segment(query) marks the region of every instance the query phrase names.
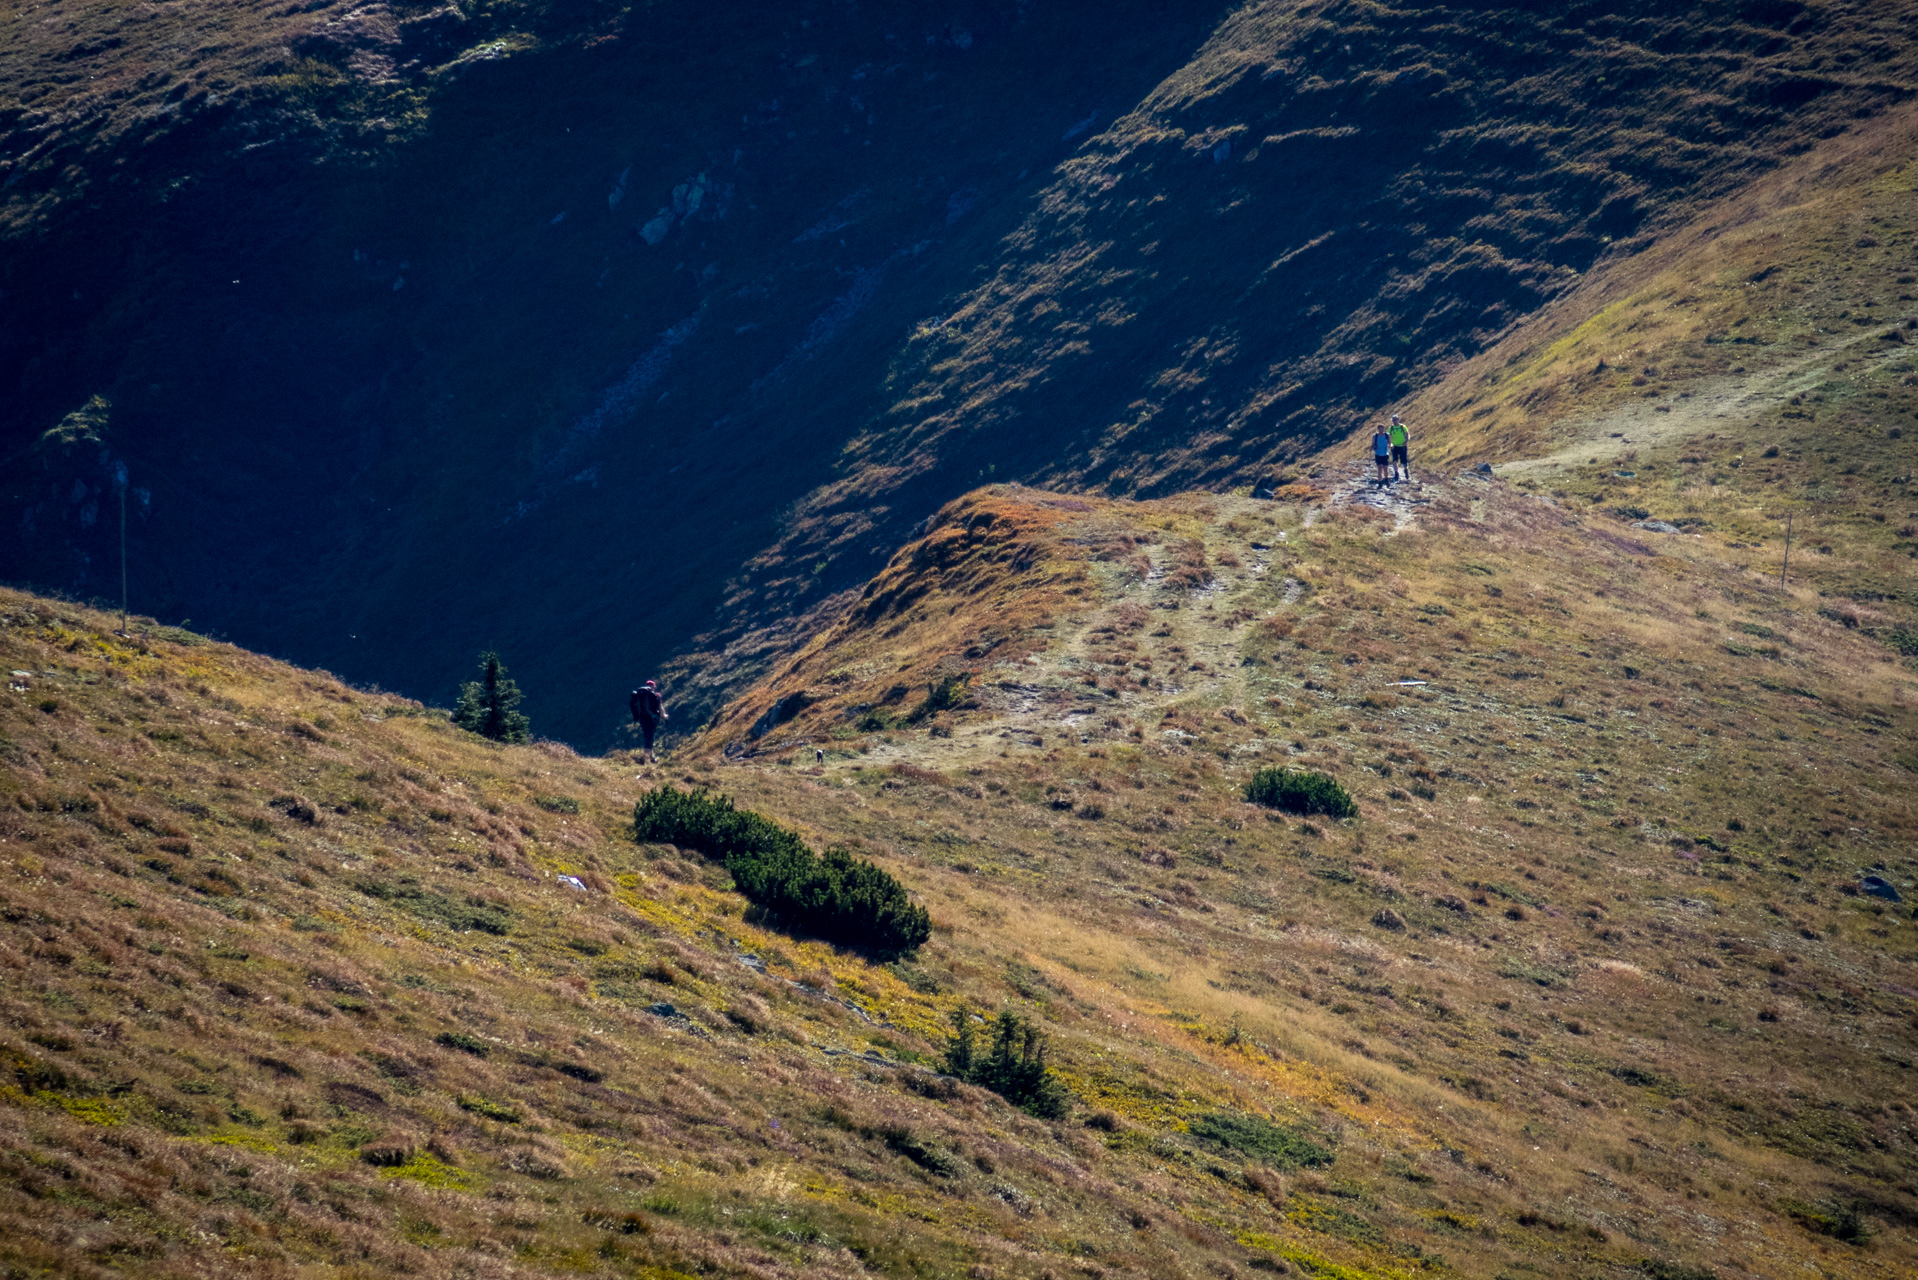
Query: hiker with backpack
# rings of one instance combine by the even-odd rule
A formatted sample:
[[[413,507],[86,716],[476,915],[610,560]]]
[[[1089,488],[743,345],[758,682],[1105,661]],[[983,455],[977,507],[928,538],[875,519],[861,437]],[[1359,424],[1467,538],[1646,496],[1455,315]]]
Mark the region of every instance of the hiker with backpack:
[[[1391,449],[1390,439],[1384,424],[1375,425],[1373,440],[1373,454],[1377,472],[1376,480],[1379,485],[1389,483],[1388,469]]]
[[[657,764],[657,757],[654,751],[654,740],[659,724],[668,717],[654,679],[647,679],[641,688],[633,691],[629,700],[629,707],[642,735],[645,749],[651,762]]]
[[[1394,477],[1409,480],[1409,430],[1398,415],[1394,413],[1387,433],[1390,446],[1390,455]]]

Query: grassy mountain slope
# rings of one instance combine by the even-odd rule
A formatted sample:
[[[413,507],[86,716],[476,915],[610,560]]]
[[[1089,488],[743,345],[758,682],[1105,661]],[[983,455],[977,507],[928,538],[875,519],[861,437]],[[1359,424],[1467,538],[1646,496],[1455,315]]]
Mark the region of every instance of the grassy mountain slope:
[[[1059,171],[976,285],[917,328],[888,371],[887,403],[846,446],[840,480],[804,505],[790,535],[801,568],[825,547],[855,543],[861,507],[951,485],[950,475],[1017,477],[1120,494],[1248,484],[1346,434],[1356,416],[1429,386],[1547,302],[1589,294],[1586,272],[1629,277],[1673,253],[1671,238],[1692,219],[1723,221],[1719,201],[1774,165],[1903,101],[1912,75],[1906,13],[1895,6],[1569,6],[1519,9],[1257,4],[1236,11],[1191,60]]]
[[[6,599],[6,803],[8,1253],[15,1270],[282,1273],[309,1263],[457,1275],[499,1267],[590,1274],[1304,1274],[1893,1275],[1911,1267],[1914,1158],[1902,1096],[1918,981],[1907,910],[1855,892],[1861,866],[1912,888],[1914,675],[1895,649],[1914,621],[1900,601],[1851,606],[1743,566],[1718,535],[1666,539],[1480,478],[1384,496],[1340,473],[1271,501],[1204,497],[1137,503],[994,488],[957,503],[877,577],[865,599],[671,769],[477,741],[414,705],[171,631],[120,641],[103,615],[15,594]],[[709,781],[800,831],[877,857],[934,910],[936,937],[914,961],[885,968],[750,924],[722,875],[690,855],[630,842],[628,804],[647,785]],[[927,1073],[960,1006],[1038,1018],[1074,1107],[1052,1124]],[[1253,768],[1279,761],[1333,772],[1360,801],[1352,823],[1274,815],[1238,798]],[[926,685],[973,674],[917,718]]]
[[[1707,433],[1742,446],[1752,470],[1716,468],[1728,495],[1799,494],[1801,487],[1759,456],[1770,443],[1824,441],[1879,481],[1841,480],[1876,491],[1898,476],[1902,448],[1889,432],[1914,426],[1913,344],[1918,342],[1918,223],[1911,202],[1918,115],[1906,107],[1819,147],[1708,211],[1646,253],[1598,272],[1484,354],[1410,400],[1405,412],[1425,426],[1424,450],[1436,466],[1479,460],[1519,463],[1521,472],[1591,491],[1590,458],[1629,436],[1639,446],[1684,442]]]
[[[1852,1131],[1831,1144],[1811,1132],[1849,1106],[1869,1113],[1900,1093],[1910,1039],[1908,910],[1854,895],[1860,870],[1876,867],[1902,884],[1911,860],[1912,602],[1861,604],[1801,580],[1785,590],[1717,538],[1662,538],[1482,481],[1445,481],[1402,503],[1340,479],[1326,507],[1216,499],[1096,506],[1076,524],[1023,540],[1032,576],[1103,581],[1043,631],[1012,634],[1006,662],[967,658],[950,636],[978,579],[956,581],[795,665],[718,730],[738,732],[771,704],[818,699],[756,741],[802,767],[816,745],[866,805],[907,798],[899,816],[850,804],[833,827],[887,840],[987,887],[978,931],[1006,928],[1079,982],[1100,965],[1081,958],[1084,919],[1132,909],[1138,922],[1089,950],[1136,1005],[1216,1037],[1238,1017],[1256,1041],[1273,1034],[1421,1115],[1439,1148],[1461,1149],[1460,1096],[1490,1095],[1517,1142],[1511,1181],[1541,1198],[1507,1213],[1587,1222],[1732,1274],[1777,1274],[1792,1247],[1752,1204],[1705,1206],[1790,1151],[1828,1199],[1907,1139]],[[1332,771],[1361,798],[1358,824],[1271,823],[1235,800],[1253,767],[1278,761]],[[887,730],[868,720],[898,670],[935,671],[971,667],[974,706]],[[1851,1019],[1800,965],[1837,962],[1857,1000],[1878,991],[1877,1020]],[[1911,1183],[1897,1156],[1873,1175],[1890,1236],[1904,1234]],[[1681,1243],[1674,1233],[1698,1211],[1726,1237]],[[1819,1264],[1837,1276],[1881,1261],[1841,1250]],[[1571,1251],[1556,1266],[1598,1275],[1605,1251]],[[979,511],[962,506],[933,538],[956,540]],[[975,639],[996,639],[999,612],[984,598]],[[1019,553],[980,547],[980,565]],[[1814,1032],[1809,1007],[1837,1014]]]
[[[260,47],[220,46],[226,87],[202,130],[166,111],[75,105],[44,168],[25,166],[8,197],[48,188],[59,213],[36,212],[0,248],[0,379],[18,390],[5,399],[5,500],[23,535],[5,567],[11,579],[98,593],[117,565],[116,522],[99,518],[118,461],[132,469],[131,551],[142,604],[316,663],[441,697],[477,647],[499,645],[545,697],[545,731],[603,742],[635,673],[710,623],[726,577],[773,536],[781,507],[831,476],[820,420],[791,414],[845,380],[824,365],[881,359],[858,323],[924,291],[943,292],[1009,216],[999,210],[1077,144],[1060,136],[1109,98],[1133,102],[1204,36],[1216,5],[1119,5],[1085,31],[1069,12],[1006,2],[747,10],[722,30],[694,3],[598,8],[529,6],[285,15],[255,4],[221,8]],[[38,436],[97,394],[111,403],[101,444],[34,449]],[[86,64],[106,83],[193,72],[147,65],[133,39]],[[177,6],[141,20],[177,45],[204,16]],[[1069,39],[1096,70],[1085,81],[1043,74]],[[425,62],[380,40],[443,35]]]
[[[635,670],[690,653],[677,677],[701,719],[785,650],[775,627],[864,581],[919,520],[983,480],[1015,478],[1134,494],[1244,481],[1345,431],[1352,411],[1433,380],[1608,257],[1628,255],[1788,155],[1869,121],[1911,92],[1909,13],[1888,4],[1417,8],[1296,4],[1078,5],[952,2],[748,11],[722,31],[699,6],[425,6],[21,9],[5,57],[8,240],[0,252],[0,354],[10,577],[87,595],[111,589],[115,464],[132,467],[131,555],[143,606],[318,665],[442,698],[478,647],[500,645],[525,677],[547,729],[580,743],[608,741]],[[101,443],[32,446],[96,394],[111,402]]]

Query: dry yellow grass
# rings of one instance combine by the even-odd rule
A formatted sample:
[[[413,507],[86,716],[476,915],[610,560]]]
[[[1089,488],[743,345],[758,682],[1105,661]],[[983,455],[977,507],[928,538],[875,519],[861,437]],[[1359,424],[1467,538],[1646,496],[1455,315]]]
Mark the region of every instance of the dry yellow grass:
[[[8,1018],[17,1079],[4,1118],[13,1265],[188,1270],[211,1258],[268,1275],[316,1262],[453,1274],[507,1260],[532,1271],[1192,1275],[1259,1265],[1328,1276],[1633,1270],[1646,1258],[1754,1276],[1805,1263],[1835,1274],[1896,1274],[1911,1263],[1909,1115],[1899,1094],[1918,983],[1907,917],[1841,891],[1867,860],[1910,883],[1912,672],[1874,635],[1729,562],[1709,539],[1660,543],[1491,481],[1450,481],[1403,503],[1339,481],[1324,504],[1207,497],[1134,505],[994,490],[959,504],[874,587],[900,604],[848,622],[668,769],[479,742],[422,709],[175,632],[124,643],[101,614],[10,595],[0,641],[23,689],[5,702]],[[917,961],[886,969],[751,925],[716,871],[624,835],[631,799],[657,782],[715,783],[820,840],[851,842],[895,871],[933,910],[939,932]],[[1076,1113],[1048,1126],[926,1073],[960,1004],[1038,1016]],[[1355,823],[1301,822],[1245,806],[1236,789],[1256,766],[1280,760],[1334,771],[1362,803]],[[868,687],[958,662],[976,673],[965,704],[912,723],[861,732]],[[1330,1149],[1329,1169],[1267,1169],[1190,1131],[1217,1112],[1263,1116]],[[826,695],[754,740],[751,721],[817,676]],[[1729,650],[1743,622],[1770,629],[1775,655]],[[1872,1233],[1864,1245],[1813,1232],[1851,1213]],[[983,511],[1017,537],[966,539]],[[832,684],[841,657],[886,668]],[[965,658],[995,628],[1008,643]]]
[[[665,766],[478,741],[428,709],[161,627],[118,638],[108,615],[14,592],[0,597],[0,960],[7,1084],[0,1094],[0,1254],[10,1274],[218,1274],[1065,1275],[1902,1276],[1918,1265],[1910,1088],[1918,978],[1911,908],[1858,892],[1866,871],[1913,889],[1918,710],[1906,441],[1886,427],[1912,396],[1893,341],[1852,380],[1775,405],[1775,459],[1699,423],[1588,453],[1575,411],[1621,415],[1630,393],[1559,387],[1525,482],[1450,475],[1380,493],[1330,457],[1279,501],[1206,494],[1138,504],[994,486],[947,507],[846,612]],[[934,913],[936,937],[914,960],[885,968],[755,924],[717,867],[628,837],[633,799],[661,783],[719,786],[818,842],[850,843],[897,874]],[[1073,1114],[1045,1124],[932,1072],[960,1008],[1023,1012],[1044,1026]],[[1254,770],[1278,762],[1333,773],[1361,805],[1349,823],[1271,814],[1239,799]],[[1329,1153],[1321,1168],[1208,1139],[1218,1116],[1255,1117]],[[1503,414],[1582,360],[1581,339],[1497,392]],[[1772,514],[1791,509],[1808,553],[1781,585]],[[1844,254],[1800,262],[1817,296],[1840,297]],[[1468,423],[1431,422],[1432,446],[1476,450]],[[1631,528],[1638,507],[1689,532]]]
[[[1625,436],[1642,452],[1708,436],[1746,444],[1752,462],[1766,445],[1810,427],[1855,404],[1879,429],[1912,424],[1913,397],[1906,393],[1918,328],[1918,222],[1913,200],[1918,112],[1904,107],[1819,146],[1668,234],[1645,252],[1605,265],[1486,352],[1410,399],[1401,411],[1422,429],[1422,449],[1434,466],[1490,460],[1545,479],[1557,478],[1604,454],[1607,463],[1623,454]]]
[[[903,860],[951,934],[998,968],[1008,938],[1042,977],[1012,988],[1111,1056],[1140,1036],[1203,1064],[1219,1092],[1142,1089],[1068,1062],[1081,1098],[1144,1124],[1167,1124],[1236,1095],[1274,1106],[1327,1105],[1385,1135],[1432,1144],[1504,1178],[1506,1215],[1574,1222],[1739,1273],[1767,1274],[1771,1250],[1832,1251],[1836,1272],[1896,1263],[1807,1236],[1790,1206],[1869,1200],[1902,1248],[1910,1152],[1896,1095],[1911,1032],[1909,919],[1854,890],[1860,867],[1910,874],[1913,673],[1885,637],[1844,623],[1813,587],[1780,588],[1720,537],[1660,538],[1489,482],[1461,479],[1371,508],[1368,487],[1340,485],[1328,510],[1225,499],[1098,505],[1035,542],[1038,569],[1053,546],[1099,584],[1012,661],[973,661],[975,706],[934,727],[856,733],[860,702],[820,697],[814,714],[751,741],[757,764],[727,770],[727,784],[818,831]],[[1283,759],[1333,771],[1360,796],[1366,815],[1354,826],[1275,824],[1237,802],[1235,789],[1256,765]],[[913,616],[887,625],[887,661],[936,668],[993,623],[929,589]],[[1171,585],[1177,547],[1197,541],[1215,570],[1209,586]],[[809,764],[817,747],[830,763],[798,778],[763,760]],[[709,749],[722,754],[745,718],[721,722]],[[1456,1195],[1496,1221],[1500,1198]],[[1408,1238],[1454,1259],[1439,1231]],[[1388,906],[1405,930],[1373,923]]]

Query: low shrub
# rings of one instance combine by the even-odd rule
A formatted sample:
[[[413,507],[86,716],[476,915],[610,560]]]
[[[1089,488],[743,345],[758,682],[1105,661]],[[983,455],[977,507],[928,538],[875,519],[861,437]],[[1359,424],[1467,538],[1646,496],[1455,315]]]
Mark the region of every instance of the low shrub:
[[[444,1031],[435,1036],[435,1043],[483,1058],[490,1055],[491,1047],[487,1042],[463,1032],[455,1031]]]
[[[1333,779],[1323,774],[1280,767],[1269,767],[1258,771],[1245,788],[1245,798],[1251,802],[1301,815],[1323,814],[1340,820],[1357,816],[1357,805],[1344,787]]]
[[[908,715],[908,720],[916,723],[930,716],[959,707],[966,697],[973,677],[971,672],[946,675],[936,682],[928,682],[927,698]]]
[[[1781,1209],[1802,1227],[1817,1234],[1828,1236],[1853,1244],[1862,1244],[1869,1240],[1871,1234],[1855,1204],[1834,1200],[1826,1200],[1815,1204],[1789,1199],[1780,1202]]]
[[[992,1045],[981,1054],[977,1044],[970,1010],[963,1006],[954,1013],[954,1035],[948,1044],[943,1065],[946,1072],[963,1080],[992,1090],[1035,1117],[1053,1119],[1066,1114],[1067,1094],[1046,1063],[1044,1036],[1034,1024],[1009,1011],[1001,1013],[991,1026]]]
[[[1334,1155],[1322,1146],[1294,1132],[1255,1115],[1232,1112],[1216,1112],[1197,1117],[1188,1127],[1193,1136],[1215,1147],[1260,1160],[1276,1168],[1322,1167],[1333,1163]]]
[[[736,808],[727,795],[709,795],[703,788],[683,793],[668,785],[648,793],[635,804],[635,837],[642,842],[669,843],[722,861],[739,891],[757,906],[767,922],[886,959],[912,953],[930,937],[930,921],[925,909],[912,903],[903,885],[885,871],[839,847],[816,857],[799,835],[756,813]]]

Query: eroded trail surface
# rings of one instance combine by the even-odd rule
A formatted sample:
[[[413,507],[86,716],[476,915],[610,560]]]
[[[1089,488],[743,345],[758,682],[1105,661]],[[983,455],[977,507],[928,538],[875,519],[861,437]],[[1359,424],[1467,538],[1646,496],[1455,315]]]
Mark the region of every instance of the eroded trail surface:
[[[1630,400],[1597,413],[1572,418],[1562,425],[1563,442],[1549,452],[1500,464],[1499,473],[1510,478],[1549,481],[1554,475],[1579,466],[1626,461],[1625,452],[1675,446],[1711,432],[1736,437],[1749,430],[1755,420],[1774,413],[1797,397],[1811,394],[1833,377],[1837,365],[1854,362],[1846,377],[1855,381],[1882,367],[1909,363],[1909,351],[1901,345],[1887,347],[1873,329],[1762,368],[1696,380],[1678,393]]]

